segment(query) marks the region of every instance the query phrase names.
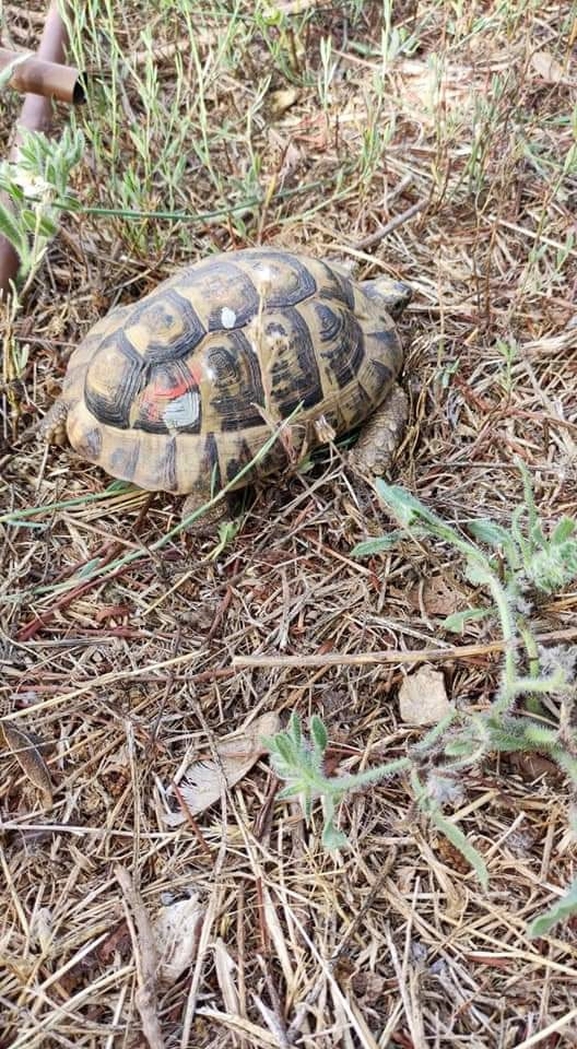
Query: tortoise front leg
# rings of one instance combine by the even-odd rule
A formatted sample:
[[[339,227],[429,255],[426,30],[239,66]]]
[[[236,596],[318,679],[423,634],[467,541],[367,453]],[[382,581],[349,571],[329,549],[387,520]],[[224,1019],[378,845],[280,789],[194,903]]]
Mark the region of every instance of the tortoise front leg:
[[[61,446],[65,446],[68,442],[66,427],[66,422],[68,414],[68,405],[60,398],[55,402],[37,425],[36,430],[38,436],[49,444],[55,444]]]
[[[401,387],[395,384],[386,399],[364,426],[356,444],[349,454],[349,465],[367,479],[384,474],[389,467],[405,430],[408,417],[408,399]]]

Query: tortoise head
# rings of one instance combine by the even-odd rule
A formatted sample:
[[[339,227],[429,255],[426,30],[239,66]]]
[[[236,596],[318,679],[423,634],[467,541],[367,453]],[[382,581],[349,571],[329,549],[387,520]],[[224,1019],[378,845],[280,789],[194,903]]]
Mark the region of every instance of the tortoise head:
[[[385,306],[388,312],[394,319],[398,318],[412,299],[413,292],[410,286],[406,283],[383,276],[367,281],[360,282],[362,289],[370,298],[381,301]]]

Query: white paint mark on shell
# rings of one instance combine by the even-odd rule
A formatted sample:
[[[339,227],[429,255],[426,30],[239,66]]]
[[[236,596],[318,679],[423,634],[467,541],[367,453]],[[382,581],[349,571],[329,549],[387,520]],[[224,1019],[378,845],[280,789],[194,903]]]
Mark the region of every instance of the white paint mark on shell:
[[[221,323],[225,329],[232,329],[236,323],[237,318],[236,314],[233,310],[228,307],[224,307],[221,312]]]
[[[168,429],[177,431],[186,427],[192,426],[198,421],[199,413],[200,400],[198,391],[194,390],[187,392],[181,396],[170,401],[165,407],[162,418]]]

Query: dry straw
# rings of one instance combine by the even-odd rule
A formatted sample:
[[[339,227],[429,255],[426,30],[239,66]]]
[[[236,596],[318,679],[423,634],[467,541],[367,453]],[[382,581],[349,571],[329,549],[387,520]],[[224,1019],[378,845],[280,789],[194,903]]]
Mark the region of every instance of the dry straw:
[[[70,61],[93,74],[99,86],[78,118],[87,146],[69,186],[83,210],[63,215],[61,229],[21,301],[4,308],[0,451],[0,651],[3,712],[53,748],[45,756],[55,787],[50,810],[7,750],[0,779],[0,1000],[2,1049],[137,1049],[154,1030],[168,1047],[338,1049],[539,1047],[574,1044],[577,946],[571,923],[536,941],[527,937],[528,922],[561,896],[574,875],[575,847],[567,824],[571,801],[565,782],[547,763],[489,759],[465,778],[463,803],[445,814],[466,834],[489,866],[489,891],[482,891],[458,854],[418,816],[405,783],[388,782],[345,799],[338,817],[352,845],[336,855],[320,848],[320,819],[306,829],[298,804],[280,803],[265,759],[211,808],[175,831],[165,826],[166,790],[179,768],[205,754],[216,760],[218,741],[269,711],[321,714],[328,728],[330,768],[354,772],[404,755],[421,733],[399,720],[396,693],[411,654],[442,650],[446,689],[456,704],[483,711],[495,693],[501,642],[488,623],[470,622],[459,639],[440,630],[445,616],[487,600],[463,577],[459,557],[441,543],[405,543],[365,563],[351,558],[353,546],[390,525],[373,492],[354,483],[331,451],[311,470],[258,490],[239,535],[211,559],[216,542],[167,535],[178,519],[177,501],[112,490],[102,497],[107,478],[66,452],[46,451],[24,437],[58,393],[67,357],[89,325],[119,301],[131,301],[192,257],[260,241],[352,262],[363,277],[384,273],[412,282],[417,295],[403,325],[412,422],[394,467],[394,479],[457,528],[481,512],[506,526],[524,494],[514,458],[528,466],[541,516],[547,524],[576,511],[577,369],[575,202],[575,14],[569,5],[352,2],[340,5],[200,4],[115,4],[90,0],[78,8]],[[194,891],[206,913],[193,965],[172,986],[142,989],[153,973],[140,964],[145,920]],[[36,51],[44,9],[33,3],[4,6],[3,46]],[[576,590],[571,586],[538,604],[536,633],[573,639]],[[0,128],[4,144],[20,102],[4,94]],[[280,113],[269,107],[269,92],[294,86],[295,101]]]

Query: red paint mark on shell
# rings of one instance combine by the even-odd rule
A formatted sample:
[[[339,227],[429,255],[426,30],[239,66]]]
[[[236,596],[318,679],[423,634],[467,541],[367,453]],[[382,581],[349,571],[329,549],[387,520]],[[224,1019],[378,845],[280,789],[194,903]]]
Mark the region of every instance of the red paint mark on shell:
[[[178,362],[171,364],[164,364],[161,368],[155,369],[156,373],[143,391],[140,400],[140,411],[145,413],[148,418],[160,421],[168,403],[184,397],[188,394],[199,395],[198,380],[193,374],[189,365],[184,365]]]

